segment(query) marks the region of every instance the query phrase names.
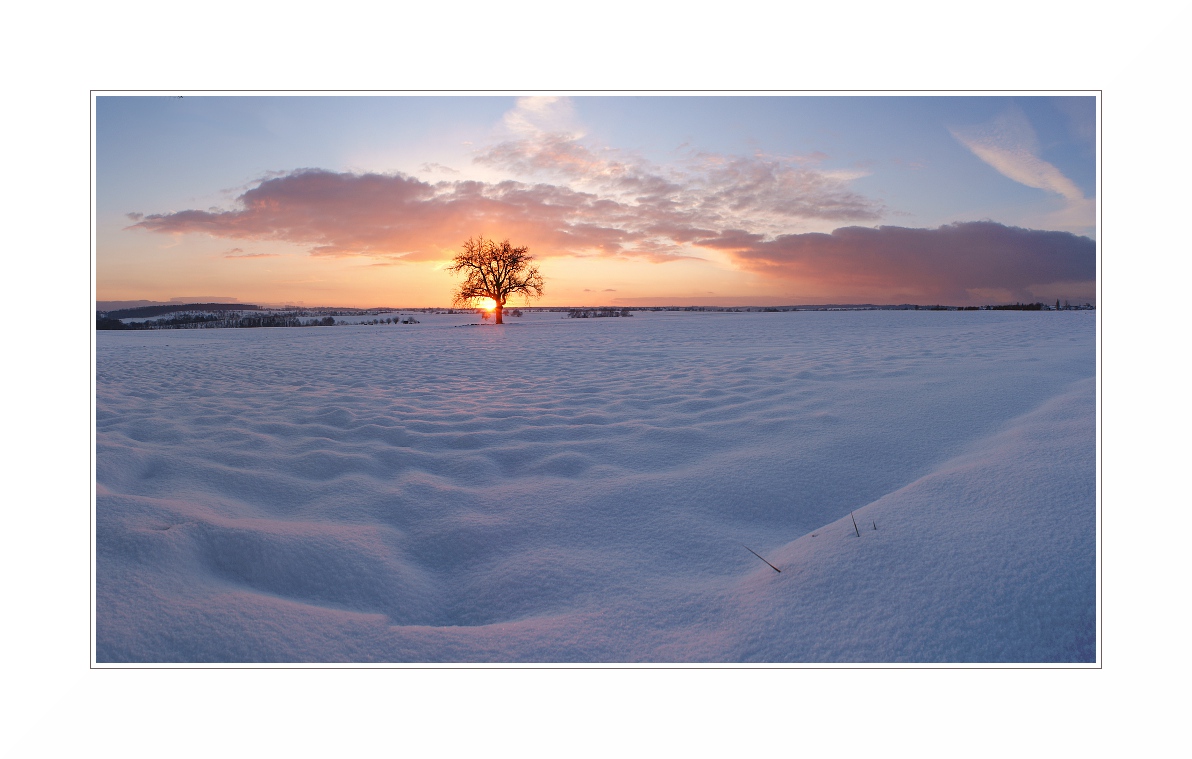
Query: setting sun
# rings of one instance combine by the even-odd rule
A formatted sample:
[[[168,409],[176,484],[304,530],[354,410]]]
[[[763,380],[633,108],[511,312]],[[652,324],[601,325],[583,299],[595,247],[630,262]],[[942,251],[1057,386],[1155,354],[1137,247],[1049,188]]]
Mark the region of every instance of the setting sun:
[[[494,299],[486,297],[476,299],[477,307],[490,311],[496,308],[496,303]]]

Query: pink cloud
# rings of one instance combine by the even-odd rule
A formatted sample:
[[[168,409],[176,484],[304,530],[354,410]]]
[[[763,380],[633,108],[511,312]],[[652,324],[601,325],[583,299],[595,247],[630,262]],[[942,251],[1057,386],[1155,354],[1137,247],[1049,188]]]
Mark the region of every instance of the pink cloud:
[[[700,246],[725,250],[743,267],[794,281],[809,291],[833,293],[835,298],[854,301],[941,303],[960,305],[983,303],[1000,293],[1002,300],[1035,300],[1040,292],[1052,292],[1057,282],[1086,294],[1095,288],[1096,250],[1094,240],[1069,233],[1023,229],[990,222],[967,222],[926,229],[885,226],[875,228],[845,227],[828,234],[817,233],[784,235],[771,239],[742,230],[730,230],[695,243]]]
[[[479,152],[474,161],[510,171],[526,180],[491,183],[461,180],[427,181],[401,174],[358,174],[309,169],[269,174],[237,196],[231,209],[192,210],[132,217],[134,228],[166,233],[197,233],[231,239],[284,241],[306,245],[314,256],[401,256],[409,260],[436,258],[466,237],[479,234],[516,238],[541,254],[636,256],[658,261],[690,256],[689,244],[737,224],[772,235],[788,230],[799,219],[877,220],[881,207],[848,189],[848,179],[816,168],[823,156],[780,158],[762,156],[738,157],[693,152],[680,166],[661,169],[637,156],[619,150],[590,148],[571,132],[541,130],[537,122],[555,124],[559,102],[527,100],[521,109],[532,139],[515,138]],[[425,163],[426,171],[446,168]]]
[[[230,210],[191,210],[145,216],[130,227],[163,233],[196,233],[231,239],[286,241],[310,246],[311,254],[336,256],[355,255],[384,256],[400,255],[410,260],[436,257],[465,238],[479,233],[518,239],[542,255],[594,253],[656,257],[679,253],[678,244],[708,233],[703,227],[690,228],[691,214],[653,206],[632,205],[619,200],[554,184],[505,181],[493,184],[471,181],[428,183],[405,175],[356,174],[307,169],[265,180],[236,198],[238,207]]]
[[[277,257],[281,254],[273,253],[256,252],[246,253],[241,248],[237,247],[229,250],[223,254],[225,258],[242,259],[272,257]]]

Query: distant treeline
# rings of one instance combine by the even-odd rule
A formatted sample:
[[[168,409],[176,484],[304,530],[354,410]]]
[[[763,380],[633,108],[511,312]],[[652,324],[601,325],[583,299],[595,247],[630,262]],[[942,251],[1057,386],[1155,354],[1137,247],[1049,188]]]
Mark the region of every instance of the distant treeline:
[[[1066,300],[1061,307],[1058,299],[1054,305],[1039,303],[1034,303],[1026,304],[1018,303],[1010,305],[991,306],[981,307],[986,310],[1012,310],[1033,311],[1054,310],[1058,311],[1065,310],[1095,310],[1095,308],[1089,304],[1077,305],[1070,305]]]
[[[273,314],[224,316],[204,313],[189,313],[163,319],[125,323],[118,319],[109,317],[97,317],[96,330],[149,330],[172,329],[229,328],[334,326],[337,322],[331,315],[320,319],[303,319],[290,315],[277,315]]]
[[[345,325],[350,322],[335,320],[335,316],[379,315],[400,309],[363,309],[316,307],[290,307],[282,313],[273,313],[258,305],[211,303],[207,304],[175,304],[148,306],[96,313],[96,330],[138,330],[324,326]],[[675,311],[735,312],[845,311],[876,310],[981,311],[1065,311],[1069,310],[1092,311],[1096,307],[1087,303],[1074,305],[1056,300],[1054,305],[1041,302],[975,306],[840,304],[781,306],[654,306],[574,308],[570,307],[535,307],[525,309],[530,312],[564,312],[571,318],[630,317],[633,311],[662,312]],[[418,324],[412,316],[379,318],[357,322],[362,325],[397,324]],[[452,309],[419,308],[401,310],[425,313],[448,314],[476,313],[476,309]],[[124,319],[141,319],[173,313],[167,318],[125,322]],[[521,309],[509,309],[506,316],[522,316]]]
[[[1007,310],[1030,311],[1043,311],[1046,307],[1041,303],[1033,303],[1027,304],[1018,303],[1010,305],[991,306],[986,310]]]
[[[764,312],[808,311],[857,311],[880,310],[914,310],[937,311],[997,311],[1001,310],[1022,311],[1096,310],[1091,304],[1071,305],[1065,303],[1062,307],[1058,302],[1054,305],[1040,303],[1021,303],[1002,305],[962,306],[928,305],[905,304],[894,306],[825,306],[767,307],[742,310],[754,310]],[[724,309],[734,311],[739,309]]]
[[[590,316],[627,315],[631,312],[662,312],[779,313],[803,311],[886,311],[909,310],[946,311],[1020,310],[1034,311],[1065,310],[1096,310],[1092,304],[1070,305],[1067,301],[1062,305],[1057,301],[1054,305],[1045,303],[969,306],[903,304],[891,305],[859,304],[833,304],[766,306],[637,306],[614,308],[535,307],[527,308],[527,312],[564,312],[579,318],[584,318],[583,314]]]
[[[962,306],[928,305],[905,304],[894,306],[822,306],[770,307],[755,309],[765,312],[790,311],[849,311],[872,310],[914,310],[937,311],[993,311],[1000,310],[1023,311],[1080,310],[1096,310],[1093,306],[1086,304],[1074,306],[1065,303],[1062,307],[1058,302],[1054,305],[1039,303],[1021,303],[1002,305]]]
[[[630,309],[626,308],[619,309],[611,308],[598,308],[594,309],[570,309],[568,313],[568,318],[590,318],[613,317],[628,317],[632,316]]]

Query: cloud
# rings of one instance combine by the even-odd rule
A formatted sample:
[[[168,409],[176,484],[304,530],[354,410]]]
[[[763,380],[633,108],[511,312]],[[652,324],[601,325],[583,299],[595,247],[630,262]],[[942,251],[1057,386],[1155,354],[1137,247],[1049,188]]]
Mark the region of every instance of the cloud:
[[[190,210],[146,216],[132,227],[165,233],[201,233],[222,238],[295,242],[311,246],[311,252],[318,255],[385,254],[412,251],[424,242],[426,222],[440,221],[450,214],[447,203],[433,203],[436,193],[435,186],[409,177],[372,174],[361,175],[306,169],[263,180],[236,198],[238,209],[221,211]]]
[[[148,215],[131,227],[162,233],[197,233],[232,239],[284,241],[308,245],[312,254],[335,256],[358,255],[434,258],[472,234],[495,234],[513,237],[558,253],[606,249],[616,251],[642,234],[629,229],[632,215],[615,203],[563,187],[506,182],[494,184],[466,181],[432,184],[404,175],[338,173],[307,168],[265,180],[236,199],[238,208],[230,210],[192,210]]]
[[[518,97],[514,108],[504,115],[503,124],[507,131],[515,135],[528,138],[534,138],[550,133],[563,133],[572,138],[582,137],[583,132],[579,127],[572,100],[566,97],[546,96]]]
[[[433,163],[422,164],[421,173],[440,175],[439,182],[398,174],[332,172],[315,168],[267,174],[241,192],[228,207],[134,216],[132,228],[171,234],[194,233],[239,240],[283,241],[305,245],[313,255],[440,260],[465,238],[479,234],[516,238],[540,255],[635,257],[660,262],[695,256],[690,244],[736,227],[771,235],[806,229],[811,223],[877,221],[883,206],[851,190],[849,184],[863,172],[820,169],[825,156],[733,156],[691,152],[678,165],[660,168],[634,154],[585,143],[571,99],[552,97],[520,98],[502,121],[501,141],[475,153],[474,162],[508,172],[515,178],[493,182],[469,181],[450,174],[455,170]]]
[[[874,216],[862,201],[841,190],[832,180],[817,176],[799,180],[762,162],[714,159],[700,181],[681,187],[644,173],[612,180],[621,193],[596,186],[580,190],[565,184],[508,180],[494,183],[461,180],[432,183],[401,174],[353,174],[306,168],[265,179],[236,198],[233,209],[188,210],[143,216],[130,227],[161,233],[194,233],[239,240],[287,241],[309,246],[311,254],[326,256],[402,256],[408,260],[440,259],[467,237],[482,233],[519,239],[541,255],[581,255],[636,256],[659,262],[692,256],[687,243],[714,235],[731,223],[750,222],[753,215],[770,213],[789,218],[801,213],[852,220]],[[772,187],[801,182],[817,189],[815,202],[794,192],[765,197]],[[754,227],[767,230],[774,226],[759,222]]]
[[[460,172],[453,168],[434,162],[425,162],[420,165],[419,173],[430,173],[459,174]]]
[[[1075,289],[1074,298],[1095,290],[1096,246],[1091,239],[1066,232],[1030,230],[989,222],[967,222],[926,229],[885,226],[875,228],[845,227],[828,234],[817,233],[784,235],[771,239],[742,230],[730,230],[695,244],[727,251],[742,267],[792,281],[810,297],[821,292],[841,301],[897,303],[901,302],[967,305],[990,303],[991,299],[1032,301],[1060,284]]]
[[[690,184],[700,190],[702,210],[720,217],[747,217],[760,220],[769,219],[783,223],[795,219],[820,219],[857,221],[878,220],[883,209],[880,205],[848,188],[848,182],[865,175],[860,171],[842,172],[826,171],[806,166],[799,160],[766,156],[728,157],[712,154],[702,154],[703,170],[692,177]]]
[[[1082,190],[1055,166],[1039,157],[1040,149],[1035,131],[1020,109],[1013,107],[987,124],[950,129],[954,137],[980,159],[1008,178],[1021,184],[1060,196],[1065,200],[1065,208],[1055,216],[1058,223],[1068,228],[1091,227],[1095,222],[1095,205],[1084,194]]]
[[[537,174],[549,174],[570,179],[591,180],[621,178],[632,171],[631,167],[619,161],[598,155],[582,144],[572,134],[558,133],[544,133],[521,139],[504,141],[477,153],[474,162],[508,170],[520,176],[531,176]]]
[[[774,231],[787,231],[793,220],[873,221],[881,217],[884,206],[849,189],[849,183],[867,173],[860,170],[825,170],[814,166],[825,158],[821,153],[808,156],[730,156],[706,152],[691,153],[684,162],[663,170],[638,157],[614,149],[595,150],[581,143],[574,135],[563,133],[539,133],[530,138],[505,141],[477,153],[475,163],[505,170],[521,177],[559,181],[640,209],[660,220],[681,221],[684,225],[722,226],[729,219]]]
[[[226,258],[239,259],[278,257],[281,255],[276,253],[257,252],[245,253],[242,248],[236,247],[227,251],[222,255]]]

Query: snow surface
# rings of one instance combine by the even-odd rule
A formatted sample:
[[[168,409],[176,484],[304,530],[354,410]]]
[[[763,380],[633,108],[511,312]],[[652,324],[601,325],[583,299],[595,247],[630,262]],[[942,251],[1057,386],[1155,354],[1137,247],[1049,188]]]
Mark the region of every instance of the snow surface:
[[[530,313],[503,326],[463,326],[475,315],[418,315],[420,325],[96,333],[96,661],[103,662],[1093,662],[1096,658],[1095,315],[1087,312],[883,312],[637,313],[631,318],[566,319],[557,313]]]

